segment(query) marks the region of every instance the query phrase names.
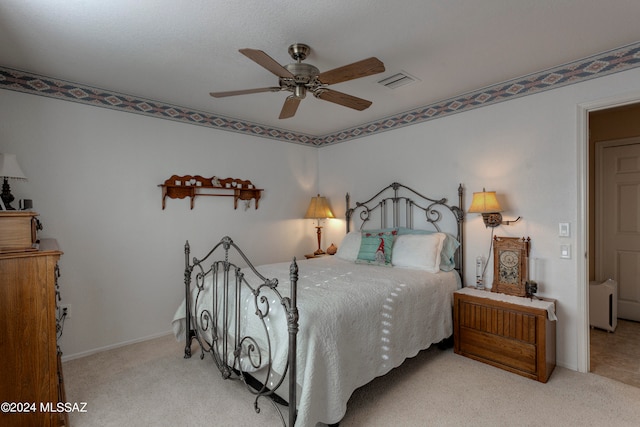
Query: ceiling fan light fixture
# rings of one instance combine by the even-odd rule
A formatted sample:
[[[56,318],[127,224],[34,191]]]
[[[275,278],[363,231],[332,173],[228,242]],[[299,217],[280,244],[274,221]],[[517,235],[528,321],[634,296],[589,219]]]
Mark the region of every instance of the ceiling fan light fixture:
[[[294,96],[299,99],[304,99],[306,96],[306,87],[302,85],[297,85],[294,90]]]

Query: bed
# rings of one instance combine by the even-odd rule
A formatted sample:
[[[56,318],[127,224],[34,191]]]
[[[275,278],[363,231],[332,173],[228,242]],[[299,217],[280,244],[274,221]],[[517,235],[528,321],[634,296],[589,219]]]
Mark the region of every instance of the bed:
[[[254,396],[254,409],[259,412],[262,401],[273,403],[284,425],[314,426],[318,423],[337,424],[346,412],[348,399],[357,388],[388,372],[422,350],[452,338],[452,293],[463,285],[463,188],[458,186],[458,206],[449,205],[446,198],[429,198],[399,183],[392,183],[367,200],[350,207],[350,195],[346,196],[347,232],[336,255],[255,267],[230,237],[225,237],[201,259],[191,258],[189,244],[185,244],[185,299],[177,310],[172,324],[176,337],[185,340],[185,357],[191,357],[192,343],[197,342],[201,357],[210,354],[223,377],[243,382]],[[360,224],[352,230],[352,222]]]

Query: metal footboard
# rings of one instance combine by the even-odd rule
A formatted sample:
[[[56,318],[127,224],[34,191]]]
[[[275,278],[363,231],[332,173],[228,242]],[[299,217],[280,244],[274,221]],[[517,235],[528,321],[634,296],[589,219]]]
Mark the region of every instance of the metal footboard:
[[[185,358],[191,358],[191,347],[193,340],[197,341],[201,350],[201,360],[206,353],[210,354],[224,379],[241,380],[255,397],[254,409],[260,413],[259,401],[261,397],[268,397],[286,427],[287,422],[278,403],[278,391],[288,377],[288,404],[289,408],[288,425],[294,427],[297,412],[296,359],[298,324],[297,291],[298,267],[294,257],[290,267],[290,297],[282,296],[278,289],[278,279],[264,278],[230,237],[223,237],[203,259],[190,258],[190,248],[188,240],[185,245],[185,262],[184,281],[185,285],[186,327]],[[280,377],[276,383],[267,387],[273,372],[273,357],[275,353],[267,322],[275,307],[270,307],[270,301],[282,306],[286,317],[288,336],[287,361],[283,371],[277,373]],[[256,336],[242,334],[248,322],[257,322],[264,335]],[[251,368],[264,370],[264,380],[256,379],[243,368],[243,363]],[[241,268],[229,260],[230,256],[237,253],[248,266]],[[245,300],[251,301],[251,307],[245,307]],[[285,327],[285,325],[274,325],[270,322],[270,327]],[[253,275],[250,283],[245,273]]]

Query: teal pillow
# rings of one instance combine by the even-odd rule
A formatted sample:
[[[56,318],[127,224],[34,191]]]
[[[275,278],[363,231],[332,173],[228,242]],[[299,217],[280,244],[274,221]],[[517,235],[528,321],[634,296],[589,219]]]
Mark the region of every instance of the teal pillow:
[[[360,249],[356,261],[358,263],[362,263],[376,265],[387,266],[392,267],[391,260],[393,242],[393,238],[398,233],[394,230],[386,231],[374,230],[376,231],[363,231],[362,234]]]
[[[452,271],[455,267],[455,261],[454,256],[455,252],[460,245],[460,243],[451,235],[445,232],[446,236],[444,241],[441,253],[440,266],[440,270],[445,271]],[[419,230],[400,227],[398,230],[398,235],[413,234],[431,234],[437,231],[425,230]]]

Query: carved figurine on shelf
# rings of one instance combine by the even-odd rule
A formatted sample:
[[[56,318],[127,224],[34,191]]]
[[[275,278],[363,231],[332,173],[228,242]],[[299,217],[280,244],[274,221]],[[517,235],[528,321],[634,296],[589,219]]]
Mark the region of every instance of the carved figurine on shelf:
[[[219,180],[216,176],[213,176],[211,180],[212,186],[215,187],[222,187],[222,186]]]

